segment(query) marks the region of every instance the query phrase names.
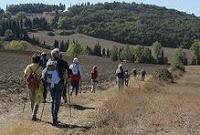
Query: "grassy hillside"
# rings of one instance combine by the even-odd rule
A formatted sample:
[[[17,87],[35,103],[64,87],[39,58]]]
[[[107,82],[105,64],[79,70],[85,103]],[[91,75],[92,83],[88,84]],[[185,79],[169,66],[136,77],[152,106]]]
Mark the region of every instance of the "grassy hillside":
[[[128,45],[126,44],[125,44],[113,41],[97,38],[89,36],[82,34],[74,34],[67,36],[61,36],[57,34],[54,35],[56,36],[48,36],[47,32],[43,31],[39,31],[34,33],[29,33],[30,38],[31,36],[32,38],[33,34],[36,39],[39,38],[40,42],[43,43],[43,41],[45,41],[47,45],[53,46],[54,40],[63,41],[61,40],[65,41],[69,40],[72,41],[73,39],[79,41],[79,43],[84,44],[82,45],[87,45],[92,48],[99,42],[99,43],[102,47],[103,48],[107,48],[112,49],[114,45],[115,46],[122,47]],[[169,58],[169,60],[172,60],[175,49],[171,48],[164,48],[164,50],[165,56]],[[186,53],[189,59],[189,61],[191,61],[193,54],[192,56],[192,51],[188,50],[185,50]],[[59,33],[57,30],[55,33]]]
[[[69,29],[76,29],[78,32],[96,37],[115,41],[124,43],[135,44],[148,45],[146,46],[152,45],[153,42],[158,41],[165,47],[182,47],[189,48],[192,42],[196,39],[200,38],[200,19],[196,16],[177,11],[178,10],[169,9],[152,5],[138,4],[134,3],[130,4],[129,3],[125,3],[113,2],[115,3],[93,4],[95,5],[88,4],[76,5],[71,7],[64,13],[62,18],[58,21],[58,26],[62,28]]]

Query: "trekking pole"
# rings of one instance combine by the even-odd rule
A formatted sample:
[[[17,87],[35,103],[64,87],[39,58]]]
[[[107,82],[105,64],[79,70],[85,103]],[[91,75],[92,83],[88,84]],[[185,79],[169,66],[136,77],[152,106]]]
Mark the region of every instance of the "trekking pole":
[[[69,100],[69,104],[70,114],[70,118],[71,116],[71,101],[70,96],[72,96],[68,94]]]
[[[40,122],[42,119],[43,114],[44,112],[46,102],[45,104],[45,101],[43,107],[42,112],[40,118]]]
[[[28,90],[26,93],[26,96],[24,100],[23,113],[24,113],[26,106],[26,101],[28,98]]]

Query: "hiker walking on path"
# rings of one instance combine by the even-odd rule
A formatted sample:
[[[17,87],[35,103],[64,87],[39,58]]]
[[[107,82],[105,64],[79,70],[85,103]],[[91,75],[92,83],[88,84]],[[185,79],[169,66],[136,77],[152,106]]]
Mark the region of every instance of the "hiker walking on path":
[[[46,67],[47,62],[48,60],[47,55],[44,51],[43,53],[42,51],[40,59],[40,64],[43,69],[47,68]]]
[[[42,67],[43,71],[46,67],[48,59],[47,58],[47,54],[44,52],[42,52],[40,59],[40,66]],[[46,102],[47,94],[48,90],[47,89],[47,85],[44,80],[42,80],[44,88],[43,96],[44,98],[44,102]]]
[[[93,66],[93,68],[91,72],[91,92],[94,93],[95,93],[96,88],[97,84],[98,80],[97,82],[98,73],[97,66]]]
[[[146,76],[146,71],[147,70],[143,69],[141,71],[141,81],[144,81]]]
[[[130,76],[128,72],[128,70],[126,70],[124,74],[125,80],[125,86],[129,87],[128,86]]]
[[[137,76],[137,70],[138,69],[134,68],[133,67],[132,71],[133,76],[136,80]]]
[[[80,64],[78,58],[74,58],[73,62],[70,66],[70,68],[72,72],[72,74],[70,76],[72,89],[71,92],[71,96],[74,91],[75,91],[75,95],[77,96],[78,95],[79,87],[80,79],[81,81],[82,72]]]
[[[67,90],[68,92],[70,88],[68,87],[70,84],[69,78],[70,78],[68,73],[67,73],[65,70],[63,74],[65,75],[63,75],[64,79],[64,85],[63,90],[62,97],[64,101],[64,103],[67,103]],[[63,59],[63,57],[61,53],[60,55],[60,59]]]
[[[29,90],[29,95],[31,103],[32,116],[32,120],[35,121],[37,120],[37,113],[39,106],[40,101],[39,100],[43,101],[43,97],[39,97],[39,94],[37,93],[42,93],[43,95],[43,91],[40,91],[43,89],[40,89],[41,84],[42,84],[41,80],[41,76],[42,70],[39,64],[40,64],[40,56],[34,55],[32,57],[32,64],[28,65],[24,71],[24,76],[26,80]]]
[[[116,80],[118,88],[118,90],[121,90],[123,88],[124,84],[124,72],[122,64],[119,64],[117,69],[116,72]]]
[[[60,59],[60,52],[58,48],[56,48],[51,51],[51,57],[53,57],[49,59],[47,63],[47,67],[43,70],[42,77],[49,85],[50,86],[50,90],[52,99],[52,106],[51,111],[52,109],[52,115],[53,121],[52,126],[56,126],[58,123],[58,114],[60,105],[61,97],[63,92],[64,86],[64,73],[66,69],[69,75],[70,73],[71,75],[71,70],[70,70],[67,62],[62,59]]]

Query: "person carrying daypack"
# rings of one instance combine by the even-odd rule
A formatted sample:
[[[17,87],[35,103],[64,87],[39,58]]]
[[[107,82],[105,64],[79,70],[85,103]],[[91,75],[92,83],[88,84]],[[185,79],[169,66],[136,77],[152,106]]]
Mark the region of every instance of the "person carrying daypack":
[[[72,74],[70,76],[72,89],[71,92],[71,96],[74,90],[75,92],[75,94],[77,97],[79,89],[79,85],[81,78],[82,72],[81,71],[81,67],[79,63],[78,58],[74,58],[73,62],[70,66],[71,72],[72,70]]]
[[[98,75],[97,66],[93,66],[93,68],[91,72],[91,92],[93,93],[94,92],[95,94],[96,86],[98,81],[97,80]]]
[[[47,54],[44,52],[42,52],[40,58],[40,65],[42,68],[43,69],[47,68],[46,67],[46,65],[48,61]]]
[[[40,65],[44,71],[44,69],[45,69],[48,61],[47,56],[48,55],[44,52],[42,52],[40,58]],[[47,85],[42,79],[42,81],[44,88],[43,96],[44,98],[44,102],[46,102],[47,94],[48,90],[47,92]]]
[[[70,79],[69,74],[64,71],[63,75],[64,73],[63,77],[64,75],[64,86],[63,90],[62,97],[64,101],[64,103],[67,103],[67,92],[68,92],[70,88],[69,89],[70,84],[69,77]],[[61,53],[60,55],[60,59],[63,59],[63,57]]]
[[[27,86],[28,84],[29,91],[29,95],[31,103],[32,116],[32,120],[35,121],[37,120],[37,112],[39,107],[39,103],[36,103],[36,99],[37,93],[38,93],[40,89],[39,89],[41,82],[42,84],[41,80],[41,76],[42,70],[39,64],[40,62],[40,56],[34,55],[32,57],[32,64],[29,65],[25,68],[24,73],[24,77],[26,80]]]
[[[137,70],[138,69],[134,68],[132,70],[133,77],[136,79],[137,75]]]
[[[70,73],[71,75],[71,70],[70,70],[67,62],[62,59],[60,59],[60,52],[58,48],[56,48],[52,50],[51,53],[52,58],[49,59],[47,63],[47,67],[43,70],[42,77],[48,85],[49,85],[52,99],[52,108],[51,106],[52,111],[52,115],[53,121],[52,126],[57,126],[58,122],[58,114],[60,105],[61,97],[63,92],[64,86],[64,73],[66,69],[69,75]]]
[[[123,88],[124,84],[124,72],[122,64],[119,64],[115,74],[116,74],[116,80],[118,88],[118,90],[121,90]]]
[[[129,74],[127,69],[124,74],[125,80],[125,85],[128,86],[129,80],[130,75]]]
[[[146,76],[146,71],[147,70],[143,69],[141,71],[141,81],[144,81]]]

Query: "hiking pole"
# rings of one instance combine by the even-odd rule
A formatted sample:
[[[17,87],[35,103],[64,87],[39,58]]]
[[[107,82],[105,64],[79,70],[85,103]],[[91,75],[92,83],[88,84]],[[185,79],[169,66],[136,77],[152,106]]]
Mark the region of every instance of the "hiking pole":
[[[24,113],[26,105],[26,101],[28,98],[28,90],[26,93],[26,98],[25,96],[24,100],[23,113]]]
[[[71,116],[71,105],[70,94],[69,97],[69,102],[70,114],[70,118]]]
[[[68,95],[67,93],[68,97],[69,104],[70,114],[70,118],[71,116],[71,101],[70,96],[71,96],[69,92],[70,92],[68,88],[68,93],[67,91]],[[69,86],[68,87],[69,89]]]
[[[42,119],[42,118],[45,106],[46,102],[45,101],[43,107],[42,112],[40,118],[40,122]]]

